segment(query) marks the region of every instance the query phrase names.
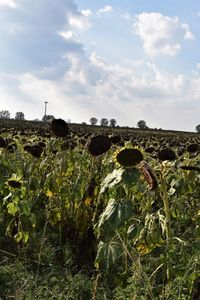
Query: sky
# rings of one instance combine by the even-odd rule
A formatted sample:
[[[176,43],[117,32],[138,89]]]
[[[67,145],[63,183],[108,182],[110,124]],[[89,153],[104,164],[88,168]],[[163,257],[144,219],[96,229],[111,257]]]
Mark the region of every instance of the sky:
[[[85,122],[89,124],[90,117],[116,119],[118,126],[136,127],[139,120],[145,120],[147,125],[152,128],[157,128],[188,131],[194,131],[200,120],[200,0],[194,0],[105,0],[0,0],[0,110],[9,110],[13,119],[17,112],[24,112],[26,120],[42,119],[47,101],[47,114],[77,123]]]

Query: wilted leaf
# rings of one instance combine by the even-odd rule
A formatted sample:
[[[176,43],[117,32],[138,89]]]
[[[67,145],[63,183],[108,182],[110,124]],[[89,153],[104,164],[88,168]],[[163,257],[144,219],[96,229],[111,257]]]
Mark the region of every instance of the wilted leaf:
[[[111,268],[110,267],[114,265],[122,254],[123,253],[123,249],[122,245],[119,242],[113,241],[112,240],[107,243],[105,243],[101,241],[100,242],[98,246],[97,254],[96,259],[96,264],[98,264],[100,266],[104,266],[107,270]]]
[[[108,174],[104,180],[101,187],[100,193],[106,192],[104,191],[108,188],[110,188],[116,185],[122,181],[122,176],[124,169],[120,168],[120,169],[115,170],[111,173]]]

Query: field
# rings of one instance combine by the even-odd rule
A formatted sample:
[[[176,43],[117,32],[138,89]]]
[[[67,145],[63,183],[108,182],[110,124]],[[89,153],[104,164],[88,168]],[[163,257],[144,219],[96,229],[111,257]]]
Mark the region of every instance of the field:
[[[193,300],[200,299],[200,134],[194,133],[153,130],[143,130],[124,128],[105,128],[93,126],[70,124],[57,120],[51,123],[6,121],[0,121],[0,288],[0,299],[18,299],[117,300],[143,300],[156,299]]]

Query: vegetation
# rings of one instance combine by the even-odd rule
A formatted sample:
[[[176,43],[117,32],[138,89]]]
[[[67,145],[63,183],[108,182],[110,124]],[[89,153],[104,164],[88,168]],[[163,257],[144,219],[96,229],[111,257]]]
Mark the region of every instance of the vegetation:
[[[137,126],[138,128],[142,129],[146,129],[149,127],[146,125],[146,121],[142,120],[140,120],[139,122],[138,120]]]
[[[68,124],[60,119],[55,119],[50,123],[32,122],[2,121],[0,129],[0,207],[0,255],[1,259],[0,270],[0,299],[68,299],[93,300],[114,299],[118,300],[147,299],[187,299],[194,300],[200,298],[200,161],[199,146],[200,138],[198,134],[157,131],[140,129],[130,130],[118,128]]]
[[[25,117],[23,112],[16,112],[15,119],[18,120],[25,120]]]
[[[0,119],[10,119],[10,112],[7,110],[4,110],[0,111]]]

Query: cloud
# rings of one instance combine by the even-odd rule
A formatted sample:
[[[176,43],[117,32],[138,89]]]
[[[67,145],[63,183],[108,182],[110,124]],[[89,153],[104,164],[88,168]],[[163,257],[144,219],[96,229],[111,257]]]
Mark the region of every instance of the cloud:
[[[189,28],[189,25],[185,23],[180,23],[178,17],[174,17],[164,16],[160,13],[148,13],[144,12],[135,16],[135,21],[133,24],[133,32],[141,38],[143,43],[144,50],[148,56],[154,57],[161,54],[163,55],[174,56],[180,51],[182,41],[188,39],[194,39],[193,35]]]
[[[78,41],[78,37],[76,33],[72,34],[74,27],[83,28],[90,26],[82,21],[88,18],[84,15],[89,15],[89,11],[82,13],[79,11],[73,1],[69,0],[57,0],[56,2],[49,0],[43,1],[19,0],[17,9],[12,9],[6,8],[3,14],[0,14],[0,20],[1,24],[0,31],[0,35],[3,42],[0,48],[0,57],[1,59],[0,72],[10,72],[10,74],[16,73],[37,72],[44,68],[55,67],[58,65],[65,64],[66,58],[63,61],[63,57],[67,53],[75,52],[78,53],[83,51],[83,45]],[[80,23],[74,21],[79,18]],[[74,17],[71,16],[78,16],[77,19]]]
[[[67,40],[70,40],[76,42],[80,42],[78,37],[77,33],[73,32],[75,31],[68,30],[66,31],[61,31],[57,33],[62,37]]]
[[[17,6],[15,1],[13,0],[0,0],[0,9],[6,6],[11,8],[15,8]]]
[[[97,13],[97,15],[100,15],[105,13],[109,13],[113,11],[113,7],[111,5],[108,5],[104,6],[104,8],[99,9]]]
[[[88,10],[79,11],[72,0],[57,0],[56,4],[51,0],[33,2],[32,0],[19,0],[17,9],[6,8],[0,16],[1,25],[0,33],[5,42],[1,44],[0,53],[1,62],[0,69],[0,109],[9,109],[13,117],[17,111],[23,111],[27,119],[43,118],[44,110],[44,101],[48,101],[47,113],[66,119],[70,118],[74,122],[88,121],[93,115],[99,119],[103,117],[110,118],[115,118],[120,125],[136,126],[138,120],[142,119],[146,120],[148,126],[176,129],[194,129],[199,120],[200,76],[196,74],[185,75],[165,72],[156,65],[144,60],[122,62],[118,64],[113,64],[94,53],[89,55],[81,42],[78,31],[89,27],[80,23],[90,22],[88,18],[92,18],[92,12]],[[191,38],[188,34],[189,28],[177,20],[160,16],[159,22],[155,16],[156,25],[161,25],[161,33],[170,32],[169,36],[174,35],[174,28],[176,28],[175,32],[180,34],[179,39]],[[141,20],[136,19],[141,26],[139,31],[147,34],[148,29],[144,30],[144,24],[140,24]],[[145,23],[149,29],[149,34],[151,38],[151,28],[149,24]],[[155,51],[155,44],[149,49]],[[80,21],[73,23],[73,18]],[[159,42],[157,30],[155,34]]]
[[[200,90],[200,76],[177,74],[169,73],[159,69],[156,65],[143,60],[139,61],[128,61],[123,65],[111,64],[107,61],[99,57],[94,53],[89,57],[82,51],[82,55],[75,53],[68,54],[68,64],[59,78],[59,80],[54,77],[39,77],[38,74],[25,73],[20,76],[13,76],[9,78],[8,76],[0,77],[0,90],[1,98],[0,102],[4,100],[5,104],[1,103],[1,107],[10,110],[13,115],[17,111],[22,110],[25,114],[26,118],[42,118],[43,114],[44,101],[48,101],[48,113],[65,119],[70,118],[74,122],[80,122],[84,121],[89,122],[90,117],[94,116],[99,119],[103,117],[109,118],[115,118],[120,125],[136,126],[138,120],[144,119],[150,127],[159,127],[172,129],[195,130],[195,123],[197,125],[200,112],[199,106]],[[7,107],[8,102],[12,106]]]
[[[69,24],[71,27],[75,29],[80,31],[84,31],[90,29],[92,26],[90,20],[91,15],[92,17],[92,12],[89,10],[80,10],[82,11],[71,12],[68,14]]]

